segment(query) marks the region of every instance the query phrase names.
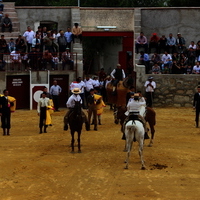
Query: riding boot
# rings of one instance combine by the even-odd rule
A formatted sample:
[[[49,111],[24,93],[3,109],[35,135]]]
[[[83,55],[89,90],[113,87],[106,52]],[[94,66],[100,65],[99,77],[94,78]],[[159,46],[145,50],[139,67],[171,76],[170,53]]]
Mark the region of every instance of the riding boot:
[[[48,126],[46,125],[44,125],[44,133],[47,133],[47,130],[46,130]]]
[[[68,125],[66,123],[64,126],[64,130],[67,131],[68,129]]]
[[[200,127],[199,126],[198,122],[196,122],[196,128]]]
[[[97,125],[95,125],[94,128],[95,131],[97,131]]]
[[[7,129],[7,135],[10,136],[9,130],[11,129]]]
[[[40,131],[39,134],[43,133],[42,132],[42,127],[40,127]]]
[[[125,133],[123,132],[122,140],[126,140]]]
[[[145,132],[144,139],[150,139],[147,132]]]
[[[101,124],[101,120],[99,118],[98,123],[100,126]]]
[[[7,129],[3,128],[3,136],[7,135],[6,134],[6,130]]]

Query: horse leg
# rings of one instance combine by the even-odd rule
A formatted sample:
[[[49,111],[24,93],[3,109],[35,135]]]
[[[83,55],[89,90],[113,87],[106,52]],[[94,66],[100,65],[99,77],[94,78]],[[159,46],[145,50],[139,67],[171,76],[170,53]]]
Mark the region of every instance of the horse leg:
[[[71,145],[72,149],[71,153],[75,152],[74,151],[74,131],[71,131],[71,138],[72,136],[71,141]]]
[[[155,125],[149,124],[151,131],[151,135],[150,142],[148,146],[148,147],[152,147],[153,143],[154,135],[155,131],[154,126]]]
[[[141,138],[140,137],[139,146],[139,154],[142,166],[141,169],[144,170],[146,169],[145,164],[144,166],[143,153],[143,148],[144,142],[142,141],[145,141]]]
[[[78,153],[81,153],[81,148],[80,141],[81,131],[79,131],[78,134]]]
[[[134,137],[130,137],[130,134],[126,140],[126,147],[125,147],[127,152],[127,156],[125,162],[126,164],[124,169],[128,169],[129,161],[130,153],[132,148],[133,138]]]

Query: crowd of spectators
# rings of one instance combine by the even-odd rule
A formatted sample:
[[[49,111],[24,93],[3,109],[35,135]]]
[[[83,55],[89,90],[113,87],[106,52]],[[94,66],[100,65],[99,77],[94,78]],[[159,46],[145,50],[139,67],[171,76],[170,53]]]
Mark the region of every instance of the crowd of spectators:
[[[9,42],[5,41],[4,35],[1,35],[0,42],[0,70],[5,70],[6,60],[4,60],[4,54],[10,54],[11,70],[14,70],[15,66],[17,66],[18,70],[22,69],[22,65],[25,71],[30,70],[46,70],[48,65],[50,66],[50,70],[58,70],[58,63],[61,62],[62,64],[62,70],[68,69],[73,71],[74,65],[74,57],[71,51],[71,43],[74,43],[74,38],[79,38],[81,44],[82,40],[82,30],[79,26],[77,22],[72,29],[68,27],[66,31],[60,30],[58,33],[54,30],[47,30],[47,28],[39,26],[36,32],[32,30],[30,26],[28,26],[26,31],[21,35],[21,33],[15,41],[12,37]],[[5,18],[9,16],[5,15]],[[12,28],[8,30],[11,31]]]
[[[136,54],[140,53],[139,58],[139,64],[145,65],[146,74],[200,74],[200,68],[199,64],[200,60],[200,40],[195,45],[195,41],[191,41],[189,47],[186,46],[186,42],[184,38],[180,33],[178,33],[176,39],[171,32],[167,38],[165,35],[158,37],[157,33],[153,33],[148,43],[148,40],[141,31],[140,36],[137,37],[136,42]],[[142,47],[144,49],[139,52]]]

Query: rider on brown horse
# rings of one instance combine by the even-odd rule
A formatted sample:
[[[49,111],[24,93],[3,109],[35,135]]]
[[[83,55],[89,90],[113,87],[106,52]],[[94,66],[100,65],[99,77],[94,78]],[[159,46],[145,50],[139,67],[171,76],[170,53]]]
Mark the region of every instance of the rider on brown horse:
[[[68,106],[66,107],[70,109],[69,110],[66,114],[64,118],[65,126],[64,125],[64,130],[68,130],[68,119],[70,115],[73,111],[75,105],[75,101],[80,101],[81,105],[82,104],[82,100],[79,94],[81,93],[81,90],[78,88],[74,88],[71,92],[73,93],[69,98],[66,104]],[[82,117],[84,122],[87,123],[88,123],[88,121],[86,116],[84,112],[82,110]]]

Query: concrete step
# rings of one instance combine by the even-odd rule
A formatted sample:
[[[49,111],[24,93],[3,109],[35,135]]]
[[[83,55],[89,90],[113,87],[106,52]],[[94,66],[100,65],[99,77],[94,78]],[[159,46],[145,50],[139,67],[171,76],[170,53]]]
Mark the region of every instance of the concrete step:
[[[83,49],[81,48],[73,48],[73,52],[76,52],[78,54],[82,54],[83,53]]]

